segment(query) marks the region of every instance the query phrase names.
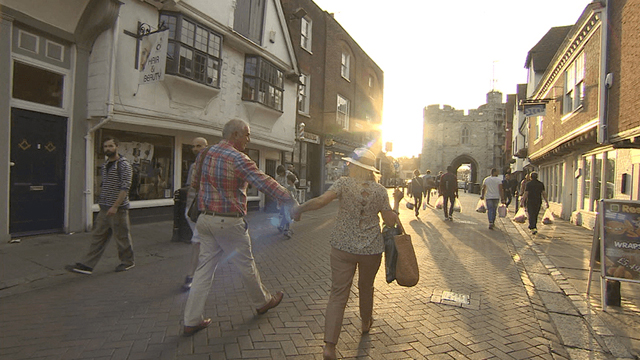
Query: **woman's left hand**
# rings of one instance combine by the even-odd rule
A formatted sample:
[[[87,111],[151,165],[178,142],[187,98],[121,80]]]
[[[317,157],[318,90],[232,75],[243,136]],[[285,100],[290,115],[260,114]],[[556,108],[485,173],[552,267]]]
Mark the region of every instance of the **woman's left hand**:
[[[295,205],[291,208],[290,212],[291,218],[295,221],[300,221],[301,219],[301,206],[299,205]]]

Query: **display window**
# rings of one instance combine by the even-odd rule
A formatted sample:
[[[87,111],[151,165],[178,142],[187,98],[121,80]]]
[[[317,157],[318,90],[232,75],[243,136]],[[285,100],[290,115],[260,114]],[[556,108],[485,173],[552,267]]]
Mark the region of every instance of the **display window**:
[[[348,156],[343,152],[339,151],[325,150],[325,185],[330,186],[335,181],[341,177],[348,175],[347,168],[347,164],[342,158]]]
[[[259,150],[251,149],[245,149],[244,153],[259,166],[259,162],[260,154]],[[259,196],[259,192],[257,188],[255,188],[250,184],[249,183],[247,190],[247,195],[248,197],[253,196]]]
[[[173,161],[174,147],[174,138],[169,136],[105,129],[101,129],[96,133],[94,162],[95,166],[94,181],[94,203],[98,202],[102,180],[101,167],[106,160],[102,148],[102,139],[108,136],[114,137],[119,141],[118,152],[127,159],[132,166],[133,174],[131,188],[129,194],[130,201],[143,200],[163,199],[172,198],[174,189],[173,183],[174,167]]]

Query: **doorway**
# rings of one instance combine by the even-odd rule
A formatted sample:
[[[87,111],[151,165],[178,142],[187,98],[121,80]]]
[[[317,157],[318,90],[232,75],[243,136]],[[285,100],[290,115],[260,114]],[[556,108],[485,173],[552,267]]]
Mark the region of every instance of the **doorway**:
[[[64,227],[66,158],[67,118],[20,109],[12,108],[11,114],[10,179],[10,223],[9,230],[12,236],[30,235],[55,232],[62,232]]]

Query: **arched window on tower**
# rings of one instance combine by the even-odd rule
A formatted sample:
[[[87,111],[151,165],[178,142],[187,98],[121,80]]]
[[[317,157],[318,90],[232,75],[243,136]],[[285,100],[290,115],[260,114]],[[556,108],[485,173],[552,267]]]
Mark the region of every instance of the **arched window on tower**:
[[[467,144],[469,141],[469,129],[466,127],[465,126],[462,130],[461,139],[461,143],[463,144]]]

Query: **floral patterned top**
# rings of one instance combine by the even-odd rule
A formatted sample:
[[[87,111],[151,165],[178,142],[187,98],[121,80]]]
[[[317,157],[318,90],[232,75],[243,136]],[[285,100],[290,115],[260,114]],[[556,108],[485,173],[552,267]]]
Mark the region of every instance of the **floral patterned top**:
[[[373,181],[362,182],[350,177],[340,177],[329,189],[337,194],[340,204],[335,227],[332,232],[330,239],[331,246],[337,249],[354,254],[363,255],[381,254],[384,250],[384,244],[380,226],[379,212],[385,210],[392,210],[389,201],[387,190],[381,185]]]

